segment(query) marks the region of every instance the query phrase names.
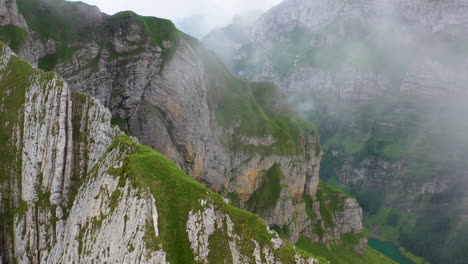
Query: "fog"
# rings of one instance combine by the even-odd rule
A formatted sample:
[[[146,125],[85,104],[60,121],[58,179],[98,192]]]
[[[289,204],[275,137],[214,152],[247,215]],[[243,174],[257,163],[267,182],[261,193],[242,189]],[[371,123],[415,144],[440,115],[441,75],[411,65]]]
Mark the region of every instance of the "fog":
[[[108,14],[113,14],[125,10],[131,10],[141,15],[165,18],[172,20],[179,28],[187,33],[200,38],[214,28],[222,27],[231,23],[234,16],[236,15],[248,13],[255,10],[261,10],[265,11],[282,1],[280,0],[199,0],[195,1],[191,0],[174,0],[170,1],[160,0],[135,0],[131,1],[125,0],[85,0],[82,2],[98,6],[104,12]]]
[[[292,0],[272,11],[264,25],[255,24],[252,36],[239,46],[238,38],[229,38],[229,30],[205,41],[235,72],[250,80],[275,82],[287,94],[297,111],[318,127],[324,152],[320,174],[321,179],[357,197],[366,215],[365,221],[382,239],[396,241],[408,249],[434,263],[466,263],[468,224],[468,122],[468,37],[465,24],[468,14],[458,11],[468,8],[466,1],[431,1],[415,0],[399,5],[402,1],[374,1],[380,5],[370,9],[374,11],[364,15],[358,11],[333,19],[333,6],[326,5],[332,1]],[[314,5],[314,9],[329,10],[322,19],[309,15],[304,8],[297,10],[297,4]],[[298,17],[303,21],[292,21]]]

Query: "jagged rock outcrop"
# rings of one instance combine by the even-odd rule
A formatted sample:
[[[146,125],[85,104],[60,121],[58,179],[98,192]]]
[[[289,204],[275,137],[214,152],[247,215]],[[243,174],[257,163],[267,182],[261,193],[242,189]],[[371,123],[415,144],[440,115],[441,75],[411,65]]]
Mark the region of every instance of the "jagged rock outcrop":
[[[83,205],[77,204],[74,196],[83,196],[83,199],[91,199],[101,191],[104,184],[96,184],[88,187],[95,190],[86,190],[76,193],[80,187],[79,182],[85,182],[88,174],[97,167],[116,133],[109,125],[110,113],[94,101],[83,96],[75,95],[69,90],[67,84],[56,75],[39,72],[13,55],[11,51],[2,44],[1,50],[2,64],[2,114],[3,136],[7,141],[1,144],[8,146],[9,152],[2,175],[2,246],[3,250],[2,259],[7,263],[15,261],[26,263],[30,262],[37,263],[42,262],[57,263],[71,259],[78,260],[78,255],[84,253],[78,251],[78,245],[92,248],[90,240],[76,240],[80,226],[88,223],[95,215],[100,216],[102,210],[108,210],[106,204],[109,200],[105,200],[93,207],[87,207],[89,201],[83,201],[89,211],[80,210]],[[119,153],[110,153],[108,162],[110,166],[119,164]],[[137,226],[128,234],[138,235]],[[110,240],[102,241],[102,246],[110,246]],[[134,208],[133,213],[145,207]],[[66,238],[70,239],[69,243],[62,243]],[[101,251],[93,251],[93,254],[101,254]],[[100,175],[106,173],[100,170]],[[99,236],[99,231],[93,235]],[[129,241],[134,239],[129,235]],[[104,176],[101,180],[106,183]],[[18,166],[8,168],[14,164]]]
[[[118,179],[108,174],[107,169],[120,164],[123,153],[118,149],[106,153],[114,137],[119,133],[110,127],[110,112],[93,100],[72,92],[61,78],[54,74],[46,74],[34,69],[25,62],[20,60],[7,48],[1,43],[2,71],[1,75],[2,107],[2,135],[7,141],[1,144],[8,147],[9,154],[2,171],[2,260],[6,263],[59,263],[73,261],[89,263],[94,259],[107,260],[111,262],[120,261],[126,258],[136,259],[142,255],[149,255],[152,263],[162,263],[164,252],[158,253],[148,252],[142,238],[145,230],[138,219],[148,219],[152,212],[156,214],[154,203],[148,196],[138,197],[135,190],[128,185],[121,191],[126,194],[128,205],[116,208],[115,214],[103,220],[103,215],[109,215],[110,194],[117,188]],[[135,250],[131,253],[125,249],[130,244],[134,244]],[[130,220],[126,228],[122,228],[124,216]],[[91,234],[86,228],[90,226],[96,227]],[[97,221],[105,224],[96,228]]]
[[[363,229],[363,212],[356,199],[346,196],[342,193],[333,189],[324,183],[320,183],[318,188],[316,200],[308,200],[306,206],[310,206],[310,210],[305,210],[312,221],[312,228],[306,229],[307,234],[306,237],[329,246],[336,244],[340,245],[340,241],[343,235],[355,235],[358,242],[353,245],[354,249],[364,256],[367,244],[367,239],[362,235]]]
[[[221,259],[236,263],[320,263],[315,258],[301,256],[289,243],[281,241],[276,233],[270,231],[260,218],[225,203],[222,198],[186,175],[165,157],[151,149],[135,143],[117,128],[110,125],[111,113],[96,100],[70,90],[67,83],[55,74],[41,72],[18,58],[0,41],[0,143],[6,151],[1,157],[0,178],[1,182],[0,203],[1,248],[0,259],[3,263],[61,263],[68,262],[91,263],[98,262],[121,263],[190,263],[194,262],[217,263]],[[176,195],[179,199],[173,199],[170,195]]]

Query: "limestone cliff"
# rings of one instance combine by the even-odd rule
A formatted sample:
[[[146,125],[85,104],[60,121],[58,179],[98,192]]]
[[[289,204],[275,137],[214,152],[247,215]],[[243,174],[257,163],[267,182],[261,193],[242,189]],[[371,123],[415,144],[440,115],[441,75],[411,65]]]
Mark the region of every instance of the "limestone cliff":
[[[319,180],[318,174],[321,155],[319,137],[315,128],[298,118],[287,104],[283,96],[274,85],[266,83],[250,83],[231,74],[215,57],[192,38],[178,31],[170,21],[148,17],[142,17],[130,12],[124,12],[111,16],[103,14],[96,8],[84,4],[55,1],[17,0],[19,11],[25,17],[29,27],[25,28],[27,35],[16,44],[18,55],[43,69],[56,71],[68,81],[72,89],[94,97],[112,111],[112,122],[144,143],[168,156],[188,174],[229,198],[233,204],[261,215],[272,228],[287,230],[282,236],[296,242],[302,235],[330,246],[339,242],[342,235],[349,233],[359,234],[362,230],[361,210],[353,199],[341,197],[339,203],[347,206],[334,207],[329,217],[324,217],[319,211],[331,211],[327,201],[319,201],[316,196]],[[361,238],[357,252],[363,253],[365,249],[365,238]],[[313,208],[314,213],[308,213]]]
[[[269,230],[264,221],[258,217],[225,203],[223,198],[184,174],[174,163],[148,147],[137,144],[115,127],[111,127],[111,113],[97,101],[86,96],[72,91],[66,82],[55,74],[40,71],[21,60],[0,42],[0,144],[5,151],[1,156],[0,177],[1,181],[0,204],[1,248],[0,259],[2,263],[93,263],[97,262],[122,263],[218,263],[222,260],[231,263],[290,263],[305,264],[320,263],[315,258],[301,256],[290,243],[282,241],[277,234]]]
[[[170,21],[154,18],[139,16],[130,12],[124,12],[111,16],[102,14],[91,7],[59,1],[53,5],[46,1],[18,0],[19,9],[30,25],[32,42],[26,41],[19,49],[19,54],[33,63],[37,61],[40,68],[58,72],[69,82],[72,89],[94,97],[112,111],[112,121],[144,143],[168,156],[191,176],[231,199],[232,203],[260,214],[270,226],[284,227],[289,225],[289,238],[296,242],[302,234],[311,233],[312,223],[306,213],[305,197],[314,200],[319,180],[318,174],[321,155],[319,137],[316,129],[302,121],[289,108],[275,86],[264,83],[249,83],[229,73],[216,57],[206,50],[195,40],[177,30]],[[41,26],[41,11],[48,10],[48,19],[66,28],[72,35]],[[73,23],[86,13],[88,17],[83,23]],[[50,47],[45,54],[32,47]],[[63,10],[68,10],[67,17],[63,16]],[[270,179],[269,175],[273,170],[275,175]]]

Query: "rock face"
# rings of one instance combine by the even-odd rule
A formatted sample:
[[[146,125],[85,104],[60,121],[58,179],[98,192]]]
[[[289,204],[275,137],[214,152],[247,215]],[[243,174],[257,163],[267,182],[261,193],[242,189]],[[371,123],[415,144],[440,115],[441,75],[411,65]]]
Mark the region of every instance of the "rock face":
[[[229,198],[233,204],[261,215],[271,227],[286,227],[290,231],[284,236],[295,242],[302,236],[308,236],[317,241],[321,239],[328,245],[338,242],[341,234],[326,235],[316,240],[317,223],[323,221],[319,215],[312,219],[307,213],[306,198],[315,201],[316,208],[328,206],[316,200],[321,154],[319,138],[316,130],[296,116],[290,109],[276,87],[266,83],[249,83],[233,75],[209,52],[193,39],[178,31],[170,21],[140,16],[130,12],[123,12],[110,17],[102,14],[96,8],[77,3],[26,0],[19,2],[19,10],[29,24],[27,40],[18,48],[18,55],[40,68],[58,72],[70,85],[71,89],[94,97],[112,112],[112,122],[142,142],[166,155],[188,174]],[[57,173],[63,170],[66,176],[63,180],[50,180],[54,189],[50,196],[54,204],[59,204],[67,188],[71,168],[67,166],[70,156],[72,141],[63,135],[55,146],[67,143],[65,148],[58,153],[66,159],[57,165]],[[44,28],[34,21],[43,15],[43,9],[49,12],[47,18],[66,29],[71,35],[60,34],[62,29]],[[61,248],[55,253],[72,257],[69,249]],[[21,9],[24,2],[33,5],[32,9]],[[330,222],[320,230],[332,231]],[[269,256],[264,247],[260,244],[258,250]],[[193,250],[199,252],[205,247],[193,246]],[[346,229],[359,233],[362,229]],[[29,180],[29,186],[34,186],[34,180]],[[227,225],[216,225],[226,229]],[[108,189],[109,194],[116,189]],[[99,223],[105,220],[96,218]],[[165,254],[157,253],[158,258]],[[36,163],[33,167],[43,166]],[[64,126],[69,130],[70,124]]]
[[[240,74],[250,80],[273,81],[285,90],[297,93],[324,91],[332,91],[339,94],[342,98],[362,100],[382,96],[393,84],[394,78],[402,79],[401,91],[409,91],[436,96],[452,94],[456,92],[465,92],[464,86],[466,73],[463,67],[446,67],[451,63],[443,60],[465,51],[454,48],[452,51],[444,50],[449,45],[447,41],[466,43],[466,39],[459,36],[466,32],[466,16],[461,10],[468,8],[468,4],[463,1],[358,1],[297,1],[285,1],[285,2],[269,11],[254,24],[251,38],[231,59],[232,68]],[[385,63],[404,63],[405,76],[388,76],[386,70],[376,71],[368,67],[397,67]],[[381,54],[391,46],[401,49],[395,58],[387,58]],[[417,50],[420,44],[428,41],[433,43],[426,46],[427,52]],[[281,57],[285,51],[276,52],[282,47],[291,53],[288,59]],[[373,60],[379,56],[383,57],[383,65],[376,65]],[[360,38],[370,38],[367,42],[353,43]],[[387,35],[388,31],[392,32],[395,38]],[[460,63],[468,63],[463,56]],[[271,57],[271,52],[275,52],[277,57]],[[252,70],[251,64],[255,64],[257,68]],[[297,44],[306,46],[294,46],[294,39]],[[456,38],[448,40],[456,33]],[[318,54],[310,56],[315,50]],[[289,72],[284,72],[283,68],[287,68]],[[386,41],[392,44],[381,44]],[[294,32],[299,39],[294,38]]]
[[[367,1],[345,1],[323,0],[319,1],[289,0],[271,9],[249,28],[244,31],[252,32],[250,39],[241,38],[243,46],[236,46],[232,56],[226,60],[233,70],[250,80],[273,81],[284,90],[303,93],[307,91],[332,90],[345,98],[364,99],[381,95],[389,86],[393,85],[386,75],[363,67],[363,61],[355,61],[354,54],[366,60],[368,56],[380,56],[374,46],[380,49],[389,49],[380,42],[389,41],[393,47],[398,47],[400,51],[393,60],[400,60],[399,56],[410,56],[411,60],[404,61],[410,68],[401,88],[403,90],[414,88],[423,89],[436,88],[432,91],[426,91],[431,95],[448,94],[443,89],[452,89],[460,92],[464,87],[466,73],[462,67],[448,68],[447,62],[441,61],[440,57],[449,57],[451,53],[443,50],[448,47],[447,40],[466,44],[466,39],[462,36],[467,29],[465,11],[468,7],[468,3],[459,0],[445,1],[427,1],[423,0],[405,1],[383,1],[379,0]],[[226,38],[213,36],[211,41],[205,41],[206,45],[216,52],[217,48],[210,43],[224,43]],[[352,43],[356,46],[346,46],[342,43],[355,41],[360,37],[369,38],[368,42]],[[428,54],[417,50],[420,44],[429,41],[433,42],[426,47]],[[324,65],[327,56],[331,64],[338,59],[339,65]],[[310,56],[315,49],[325,57]],[[452,46],[453,54],[466,53]],[[229,35],[230,28],[217,30]],[[285,52],[291,52],[287,59],[283,56]],[[415,80],[416,76],[430,80]],[[387,65],[370,65],[383,68]],[[335,53],[328,51],[330,47]],[[388,36],[387,32],[396,37]],[[285,73],[283,68],[290,70]],[[463,63],[467,63],[463,56]]]
[[[317,200],[308,201],[307,206],[311,206],[311,210],[307,212],[312,220],[313,227],[307,230],[308,233],[306,237],[308,237],[315,241],[328,245],[339,244],[343,235],[358,234],[357,241],[353,246],[355,250],[364,256],[367,244],[367,239],[361,235],[363,228],[362,219],[363,221],[363,213],[362,209],[354,198],[346,197],[344,194],[333,189],[324,183],[320,183],[317,194]]]
[[[380,0],[363,1],[361,0],[350,1],[324,0],[318,1],[296,0],[288,0],[273,8],[254,24],[255,40],[261,41],[265,33],[269,32],[273,35],[283,31],[290,31],[297,27],[302,27],[313,31],[333,22],[337,18],[350,18],[377,23],[382,26],[385,19],[402,18],[411,22],[419,23],[426,27],[429,27],[432,32],[436,32],[459,27],[466,28],[466,11],[468,7],[468,3],[462,0],[438,1],[413,0],[409,1],[397,0],[390,1]]]
[[[291,226],[288,236],[294,243],[302,234],[311,233],[311,221],[306,215],[304,197],[314,199],[319,180],[318,174],[321,156],[319,137],[315,129],[302,123],[288,107],[274,86],[262,83],[249,83],[230,74],[218,60],[195,40],[176,30],[171,22],[154,18],[141,17],[128,11],[111,17],[94,15],[88,26],[74,28],[74,24],[65,24],[70,30],[80,32],[86,37],[75,41],[65,40],[53,35],[46,41],[36,38],[33,45],[56,47],[44,57],[22,56],[33,63],[37,61],[41,68],[56,71],[66,79],[73,90],[92,96],[111,110],[113,117],[112,121],[144,143],[166,155],[191,176],[230,198],[236,205],[260,214],[270,226]],[[270,186],[267,172],[278,166],[278,176]],[[30,50],[31,44],[24,44],[18,54],[42,54]],[[65,46],[72,51],[71,56],[61,54]],[[27,13],[26,21],[34,20],[34,16]],[[32,28],[32,32],[41,32],[42,28]],[[63,21],[59,14],[55,14],[58,22]],[[75,11],[67,17],[79,16]],[[272,99],[268,98],[268,94],[276,94]],[[44,3],[42,8],[53,8]],[[253,202],[255,193],[259,201]],[[262,196],[273,192],[271,197]],[[280,190],[271,191],[272,186]],[[153,32],[158,32],[163,38]]]
[[[191,176],[205,183],[214,190],[235,193],[245,202],[261,184],[261,176],[277,163],[281,166],[284,175],[283,184],[288,186],[283,195],[290,208],[293,197],[301,198],[305,194],[313,196],[318,182],[318,171],[320,158],[318,134],[301,134],[303,142],[292,154],[275,153],[274,146],[279,139],[267,134],[256,137],[245,136],[241,145],[254,148],[261,147],[272,148],[273,154],[253,154],[243,150],[234,152],[226,146],[235,136],[235,123],[232,127],[222,127],[216,119],[214,105],[210,105],[209,101],[215,91],[207,69],[202,56],[211,56],[202,53],[201,48],[190,44],[188,37],[181,37],[178,41],[178,47],[169,61],[164,61],[162,49],[148,45],[144,46],[141,54],[112,60],[110,54],[91,43],[75,53],[70,62],[57,65],[55,70],[63,75],[73,86],[75,90],[91,95],[101,101],[113,111],[114,118],[126,120],[122,126],[142,142],[167,155]],[[129,41],[143,41],[144,37],[140,36],[142,29],[136,24],[131,24],[129,29],[137,31],[133,36],[124,28],[118,33],[121,37],[113,35],[108,38],[120,53],[133,51]],[[276,209],[275,218],[268,223],[279,225],[289,224],[292,220],[292,216],[278,205]],[[96,68],[84,69],[79,67],[90,63],[97,58],[99,59]]]
[[[0,104],[1,146],[8,151],[1,158],[0,176],[1,182],[0,202],[1,244],[2,250],[0,256],[1,263],[93,263],[97,261],[112,263],[219,263],[218,259],[231,259],[233,263],[320,263],[313,258],[305,258],[290,245],[281,241],[276,233],[271,232],[260,218],[225,203],[222,198],[187,176],[165,157],[151,149],[135,143],[117,128],[110,125],[111,113],[96,100],[70,90],[67,83],[55,74],[41,72],[18,58],[7,47],[0,43]],[[172,193],[180,196],[181,192],[188,196],[181,206],[176,199],[167,199]],[[190,244],[180,244],[177,239],[184,241],[186,237]]]
[[[25,62],[20,60],[7,48],[2,44],[1,50],[2,66],[2,123],[3,137],[8,138],[7,145],[10,152],[6,164],[18,164],[10,168],[2,167],[2,232],[3,250],[2,259],[7,263],[17,262],[24,263],[59,263],[73,260],[90,263],[92,259],[106,259],[113,261],[124,259],[126,253],[119,248],[130,243],[137,245],[132,255],[136,256],[149,254],[143,244],[142,238],[144,230],[136,220],[121,234],[124,216],[134,219],[145,219],[151,216],[151,209],[156,213],[154,202],[148,197],[138,198],[129,185],[122,188],[128,195],[129,206],[115,209],[120,215],[115,214],[104,220],[102,215],[109,215],[109,194],[117,188],[118,179],[107,174],[107,169],[120,164],[121,153],[118,149],[105,153],[117,132],[110,128],[110,112],[93,100],[71,92],[65,82],[55,74],[46,74],[35,70]],[[99,220],[106,223],[91,233],[86,233],[86,227]],[[164,260],[164,253],[152,254],[155,259]],[[93,240],[98,242],[102,250],[96,250]],[[93,169],[95,177],[87,177]],[[89,249],[93,249],[91,254],[85,254]],[[7,102],[15,98],[14,103]]]

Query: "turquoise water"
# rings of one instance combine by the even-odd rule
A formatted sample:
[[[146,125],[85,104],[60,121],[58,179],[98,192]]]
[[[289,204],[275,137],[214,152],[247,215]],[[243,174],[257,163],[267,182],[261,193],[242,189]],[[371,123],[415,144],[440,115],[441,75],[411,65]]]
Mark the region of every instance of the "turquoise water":
[[[370,238],[369,241],[369,245],[384,255],[401,264],[414,264],[414,262],[404,256],[401,252],[398,246],[390,242],[385,242],[374,238]]]

